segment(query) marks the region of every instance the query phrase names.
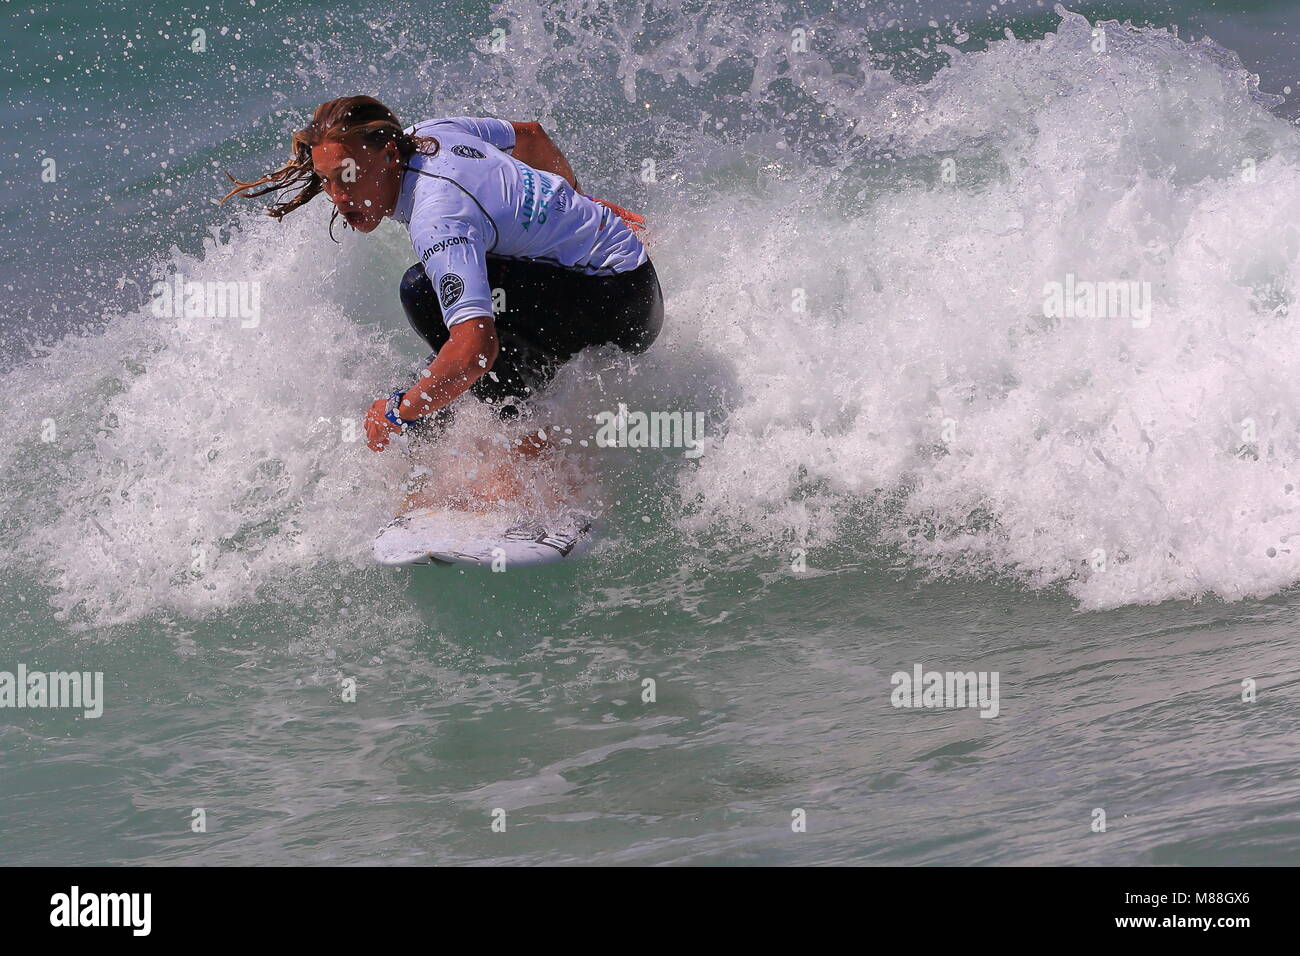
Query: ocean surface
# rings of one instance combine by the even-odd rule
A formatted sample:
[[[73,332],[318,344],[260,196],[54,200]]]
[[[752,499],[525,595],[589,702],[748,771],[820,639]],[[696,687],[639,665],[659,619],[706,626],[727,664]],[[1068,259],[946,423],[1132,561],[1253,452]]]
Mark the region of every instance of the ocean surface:
[[[81,1],[0,6],[0,72],[8,108],[0,126],[0,407],[9,431],[0,447],[0,864],[34,864],[1271,864],[1300,863],[1300,335],[1289,313],[1300,288],[1300,8],[1291,2],[1051,3],[449,2],[261,0],[103,4]],[[537,415],[579,440],[602,409],[703,413],[704,450],[565,448],[600,473],[609,506],[603,539],[584,560],[527,571],[377,568],[369,541],[395,509],[407,464],[358,442],[360,414],[425,354],[402,316],[396,284],[414,256],[401,226],[328,238],[325,197],[276,224],[254,200],[217,205],[229,171],[247,180],[276,166],[318,102],[364,91],[408,121],[467,113],[541,122],[568,155],[586,191],[644,214],[668,309],[664,334],[645,356],[589,353],[564,370]],[[103,673],[102,710],[3,706],[4,671]],[[997,717],[968,706],[899,707],[895,675],[916,669],[997,676]],[[257,289],[257,320],[159,315],[151,292],[176,277]],[[1132,317],[1048,316],[1048,283],[1134,283],[1149,307]],[[455,426],[461,443],[491,427],[471,408]]]

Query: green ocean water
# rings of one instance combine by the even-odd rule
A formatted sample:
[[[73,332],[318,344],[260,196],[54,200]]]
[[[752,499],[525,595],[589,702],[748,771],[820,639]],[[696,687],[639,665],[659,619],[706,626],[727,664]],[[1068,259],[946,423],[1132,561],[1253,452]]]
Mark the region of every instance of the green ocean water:
[[[0,707],[0,863],[30,864],[619,864],[1278,865],[1300,858],[1296,642],[1299,419],[1290,308],[1300,267],[1300,137],[1292,122],[1295,13],[1286,3],[970,7],[964,4],[358,4],[7,4],[2,29],[10,117],[3,123],[0,390],[13,437],[0,451],[0,670],[103,672],[104,713]],[[596,411],[618,406],[704,412],[705,455],[609,449],[594,457],[612,504],[601,543],[582,562],[502,573],[374,567],[368,541],[391,511],[405,465],[349,439],[348,425],[423,353],[401,314],[395,286],[414,256],[400,227],[329,241],[323,199],[278,225],[247,207],[216,207],[227,169],[246,177],[272,167],[315,103],[354,91],[380,96],[405,120],[465,114],[542,120],[591,192],[646,214],[668,309],[665,333],[646,356],[586,355],[564,374],[538,414],[581,435]],[[1152,322],[1043,320],[1041,287],[1065,275],[1149,282]],[[258,325],[158,317],[145,300],[154,279],[173,275],[259,284]],[[894,707],[892,675],[914,669],[997,673],[1000,709]]]

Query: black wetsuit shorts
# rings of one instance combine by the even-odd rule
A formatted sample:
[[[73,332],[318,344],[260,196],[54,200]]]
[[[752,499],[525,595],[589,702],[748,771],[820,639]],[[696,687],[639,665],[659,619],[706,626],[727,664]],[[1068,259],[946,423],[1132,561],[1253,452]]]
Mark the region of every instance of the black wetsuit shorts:
[[[592,275],[532,260],[509,259],[487,255],[487,271],[495,301],[503,308],[494,317],[500,352],[492,368],[473,385],[470,391],[481,401],[498,407],[502,418],[517,417],[521,405],[543,390],[563,364],[586,347],[610,344],[635,354],[644,351],[658,336],[664,316],[662,292],[651,260],[627,272],[604,275]],[[421,263],[417,263],[405,272],[401,285],[401,301],[412,326],[436,352],[450,339],[439,301]],[[433,416],[444,424],[449,417],[448,408]]]

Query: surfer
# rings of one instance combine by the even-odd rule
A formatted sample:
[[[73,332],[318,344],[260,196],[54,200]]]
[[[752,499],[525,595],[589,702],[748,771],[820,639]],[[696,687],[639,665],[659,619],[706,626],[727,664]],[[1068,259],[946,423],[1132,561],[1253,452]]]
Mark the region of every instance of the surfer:
[[[663,320],[662,292],[639,232],[645,220],[614,204],[584,195],[566,158],[538,123],[475,117],[434,118],[404,129],[391,110],[370,96],[350,96],[327,101],[316,109],[311,123],[292,136],[290,162],[259,180],[236,183],[228,196],[278,194],[267,214],[279,220],[323,191],[334,205],[330,229],[339,216],[356,231],[369,234],[387,217],[406,225],[419,260],[406,271],[400,286],[401,301],[412,327],[435,350],[414,382],[372,403],[364,419],[369,448],[382,451],[392,436],[412,430],[430,436],[451,419],[448,404],[468,390],[508,421],[526,411],[526,401],[545,387],[562,364],[586,347],[609,344],[641,353],[656,339]],[[521,440],[521,451],[531,455],[546,445],[534,434]]]

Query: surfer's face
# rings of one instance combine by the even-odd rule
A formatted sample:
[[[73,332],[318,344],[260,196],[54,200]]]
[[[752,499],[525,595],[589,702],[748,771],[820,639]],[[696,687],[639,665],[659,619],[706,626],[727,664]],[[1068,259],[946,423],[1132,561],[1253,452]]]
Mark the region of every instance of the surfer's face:
[[[334,141],[326,141],[312,148],[312,163],[317,174],[322,178],[324,191],[350,226],[361,232],[371,232],[395,208],[401,177],[400,158],[395,146],[390,143],[383,150],[365,149]]]

